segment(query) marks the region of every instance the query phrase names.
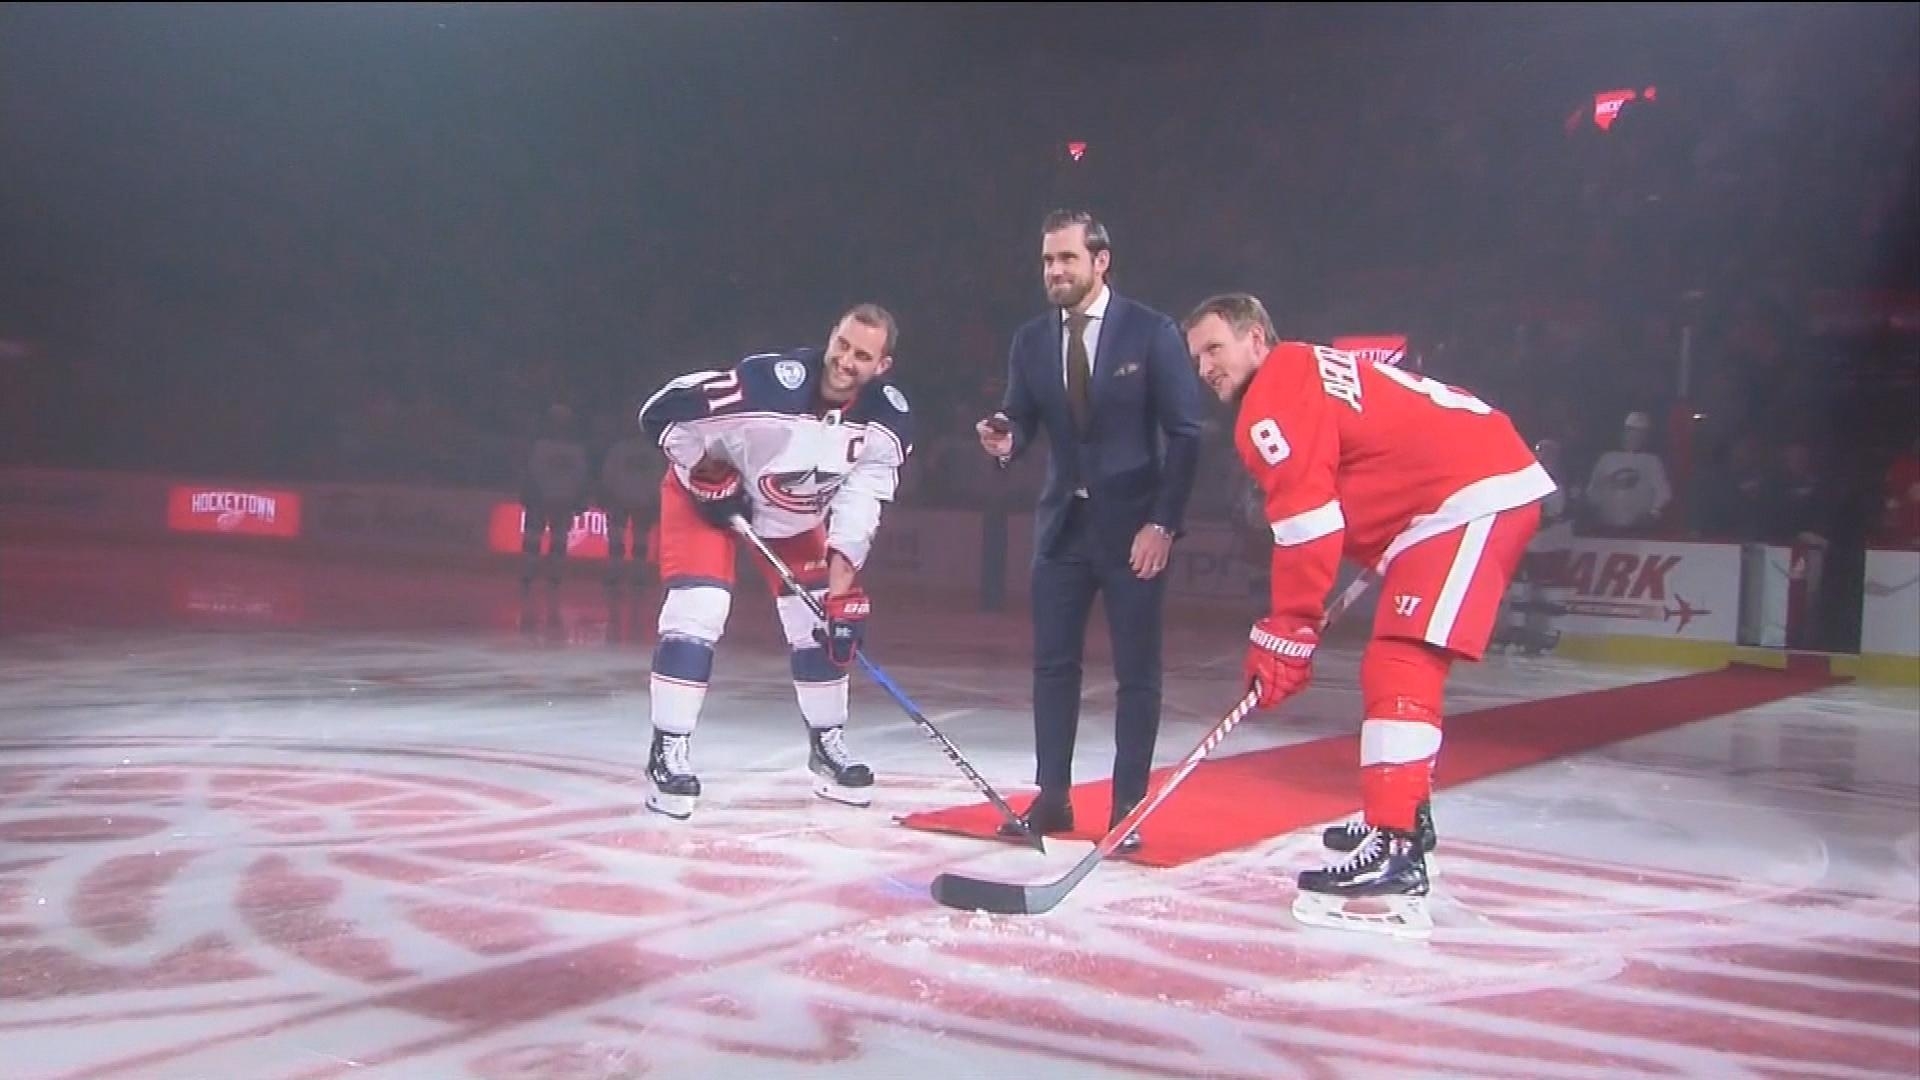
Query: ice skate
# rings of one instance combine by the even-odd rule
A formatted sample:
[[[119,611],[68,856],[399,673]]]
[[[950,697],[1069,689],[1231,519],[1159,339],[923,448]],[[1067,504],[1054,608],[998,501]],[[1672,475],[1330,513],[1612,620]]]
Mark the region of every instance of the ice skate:
[[[1439,866],[1433,854],[1437,846],[1437,833],[1434,825],[1430,801],[1422,801],[1416,810],[1415,831],[1426,868],[1427,879],[1431,881],[1439,878]],[[1322,837],[1324,846],[1333,851],[1345,854],[1357,849],[1371,830],[1361,817],[1324,829]]]
[[[669,734],[656,729],[649,758],[648,777],[653,786],[647,800],[648,809],[679,820],[690,818],[701,791],[700,783],[690,767],[690,735]]]
[[[1416,834],[1393,830],[1370,829],[1345,861],[1324,868],[1300,873],[1293,913],[1300,922],[1308,926],[1355,930],[1417,940],[1429,937],[1433,926],[1426,902],[1429,891],[1429,879]]]
[[[869,766],[855,759],[845,747],[843,725],[821,729],[809,729],[810,746],[809,769],[815,775],[814,793],[821,798],[854,806],[870,806],[874,776]]]

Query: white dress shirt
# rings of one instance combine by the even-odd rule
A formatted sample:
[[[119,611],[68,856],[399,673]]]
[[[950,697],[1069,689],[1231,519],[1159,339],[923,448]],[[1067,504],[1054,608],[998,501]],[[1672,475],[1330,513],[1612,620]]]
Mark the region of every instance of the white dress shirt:
[[[1103,282],[1093,302],[1084,313],[1088,320],[1081,333],[1089,367],[1088,373],[1089,399],[1091,399],[1093,370],[1096,364],[1098,344],[1110,298],[1110,291]],[[1072,314],[1068,309],[1061,309],[1060,315],[1063,326],[1061,352],[1063,385],[1070,385],[1069,369],[1070,353],[1065,327]],[[1076,497],[1085,498],[1089,496],[1085,487],[1075,490]]]
[[[1089,366],[1089,387],[1097,354],[1097,348],[1110,298],[1109,289],[1103,284],[1094,300],[1085,313],[1089,321],[1083,329],[1082,334]],[[1063,385],[1069,385],[1067,364],[1069,355],[1067,338],[1064,328],[1071,314],[1067,309],[1061,309],[1060,316],[1063,327],[1061,351]]]

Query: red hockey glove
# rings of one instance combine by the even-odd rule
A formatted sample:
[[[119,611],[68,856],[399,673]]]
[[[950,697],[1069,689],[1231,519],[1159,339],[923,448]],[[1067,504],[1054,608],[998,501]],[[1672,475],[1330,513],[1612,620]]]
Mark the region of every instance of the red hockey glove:
[[[709,460],[702,462],[689,472],[687,488],[702,519],[718,528],[730,530],[732,519],[736,516],[747,517],[748,509],[740,474],[729,465]]]
[[[826,649],[829,659],[837,666],[844,669],[851,665],[864,637],[864,623],[870,612],[870,601],[862,589],[856,585],[844,594],[826,596],[824,606],[828,618],[826,627],[815,631],[816,640]]]
[[[1250,686],[1258,686],[1258,708],[1272,708],[1304,688],[1311,678],[1313,654],[1317,647],[1318,635],[1315,629],[1290,619],[1283,621],[1270,616],[1252,626],[1245,664],[1245,673]]]

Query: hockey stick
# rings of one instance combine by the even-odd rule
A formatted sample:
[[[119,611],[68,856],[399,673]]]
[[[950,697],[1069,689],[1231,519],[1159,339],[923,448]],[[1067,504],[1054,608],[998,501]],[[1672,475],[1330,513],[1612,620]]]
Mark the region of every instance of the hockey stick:
[[[1006,821],[1014,825],[1038,852],[1045,853],[1043,836],[1034,832],[965,758],[954,744],[928,719],[908,696],[876,665],[869,660],[863,648],[856,651],[856,658],[862,668],[944,752],[948,758],[961,772],[992,804]],[[815,616],[824,623],[829,621],[823,605],[811,592],[800,584],[784,561],[774,552],[742,516],[732,518],[733,529],[748,540],[774,569],[788,590],[801,598]]]
[[[1028,885],[990,881],[946,872],[936,877],[930,888],[936,902],[955,909],[1008,915],[1045,913],[1056,906],[1134,831],[1255,707],[1258,700],[1257,689],[1251,688],[1156,790],[1118,823],[1063,877],[1051,883]],[[1364,572],[1338,597],[1321,623],[1323,630],[1360,598],[1372,583],[1373,574]]]

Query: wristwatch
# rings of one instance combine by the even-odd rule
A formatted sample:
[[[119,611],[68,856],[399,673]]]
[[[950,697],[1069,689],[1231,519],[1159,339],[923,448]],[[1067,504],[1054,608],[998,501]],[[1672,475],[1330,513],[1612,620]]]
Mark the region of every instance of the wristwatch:
[[[1165,526],[1158,523],[1149,523],[1149,527],[1155,530],[1168,539],[1171,540],[1177,539],[1177,533],[1173,530]]]

